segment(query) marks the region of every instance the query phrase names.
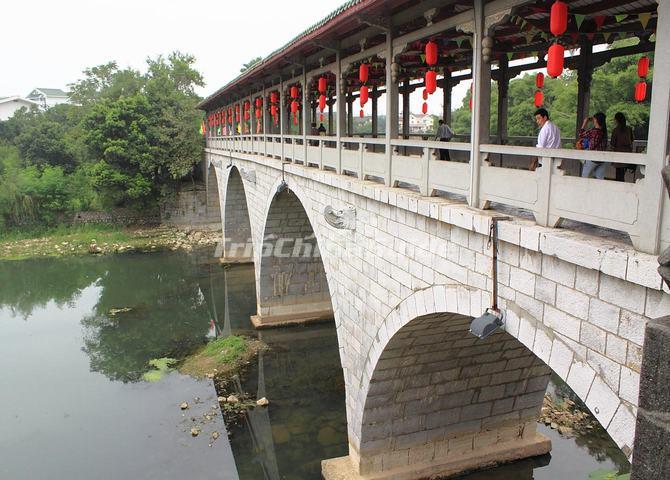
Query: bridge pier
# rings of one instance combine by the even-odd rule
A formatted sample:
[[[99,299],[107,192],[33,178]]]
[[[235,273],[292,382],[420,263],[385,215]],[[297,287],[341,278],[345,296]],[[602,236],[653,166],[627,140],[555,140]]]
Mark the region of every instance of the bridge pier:
[[[536,431],[536,424],[550,376],[550,368],[518,340],[504,332],[498,332],[483,340],[476,339],[468,330],[472,317],[449,313],[438,313],[416,318],[400,329],[388,343],[378,361],[371,379],[363,413],[359,446],[350,443],[350,456],[322,462],[322,469],[325,480],[358,479],[411,480],[455,475],[529,457],[547,454],[551,449],[551,441]]]

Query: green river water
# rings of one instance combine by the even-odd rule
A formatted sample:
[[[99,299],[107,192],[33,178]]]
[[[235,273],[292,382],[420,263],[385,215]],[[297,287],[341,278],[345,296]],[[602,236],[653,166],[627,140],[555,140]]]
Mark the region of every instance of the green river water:
[[[320,460],[348,454],[343,384],[335,328],[332,323],[255,332],[248,319],[255,311],[254,273],[251,264],[224,268],[212,259],[212,251],[190,253],[158,253],[0,262],[0,480],[200,479],[287,480],[320,479]],[[271,346],[245,370],[238,388],[255,396],[270,398],[270,407],[252,410],[227,436],[220,414],[204,421],[217,405],[213,382],[171,373],[158,382],[142,381],[151,359],[163,357],[183,358],[215,333],[255,335]],[[468,480],[586,479],[596,469],[628,471],[628,462],[602,430],[578,438],[565,438],[549,428],[539,427],[554,442],[552,454],[461,477]],[[550,388],[566,396],[571,392],[556,379]],[[188,433],[194,424],[203,430],[197,438]],[[192,406],[183,413],[178,405],[187,400]],[[210,434],[223,432],[215,442]],[[109,313],[127,307],[126,313]]]

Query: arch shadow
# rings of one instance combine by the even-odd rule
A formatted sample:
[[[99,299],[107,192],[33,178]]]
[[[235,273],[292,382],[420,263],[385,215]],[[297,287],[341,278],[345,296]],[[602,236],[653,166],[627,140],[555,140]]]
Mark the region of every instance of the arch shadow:
[[[313,224],[303,198],[293,187],[277,190],[282,182],[279,177],[270,190],[271,195],[268,201],[263,228],[262,247],[256,250],[257,282],[257,314],[251,318],[257,328],[332,320],[334,316],[333,304],[330,292],[328,277]]]
[[[476,468],[491,462],[508,461],[544,453],[550,450],[550,443],[535,432],[535,425],[552,370],[568,384],[586,404],[624,453],[630,457],[635,425],[635,415],[607,385],[598,373],[573,351],[572,346],[525,312],[508,306],[505,331],[500,331],[481,341],[468,333],[470,319],[481,314],[477,309],[486,293],[466,286],[438,285],[415,292],[404,300],[389,314],[380,327],[369,350],[362,373],[356,403],[360,411],[350,429],[350,455],[361,474],[375,473],[396,458],[395,468],[407,468],[430,473],[454,472]],[[397,460],[407,452],[405,460]]]

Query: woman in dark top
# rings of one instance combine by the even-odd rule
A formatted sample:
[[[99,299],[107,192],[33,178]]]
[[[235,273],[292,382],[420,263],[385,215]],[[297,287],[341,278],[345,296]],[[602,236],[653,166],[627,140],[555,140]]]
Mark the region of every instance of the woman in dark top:
[[[587,150],[605,151],[607,147],[607,136],[606,118],[604,113],[600,112],[591,117],[584,119],[582,126],[579,133],[579,138],[583,145],[588,144]],[[587,160],[584,163],[581,176],[587,178],[593,174],[594,178],[604,179],[607,162],[598,162]],[[587,129],[588,124],[591,120],[594,124],[593,128]]]
[[[613,130],[611,137],[610,145],[613,151],[618,152],[633,152],[633,143],[634,139],[632,127],[627,126],[626,117],[622,112],[617,112],[615,115],[616,126]],[[632,164],[619,163],[615,164],[616,172],[616,180],[623,182],[625,181],[625,174],[627,169],[635,171],[636,166]]]

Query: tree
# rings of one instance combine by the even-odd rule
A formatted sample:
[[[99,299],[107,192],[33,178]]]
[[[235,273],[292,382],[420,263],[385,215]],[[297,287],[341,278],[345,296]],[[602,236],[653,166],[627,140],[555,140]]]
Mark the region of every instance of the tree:
[[[241,68],[240,67],[240,72],[242,73],[249,69],[253,66],[258,63],[262,60],[262,57],[258,56],[251,59],[251,60],[246,63],[245,62]]]

